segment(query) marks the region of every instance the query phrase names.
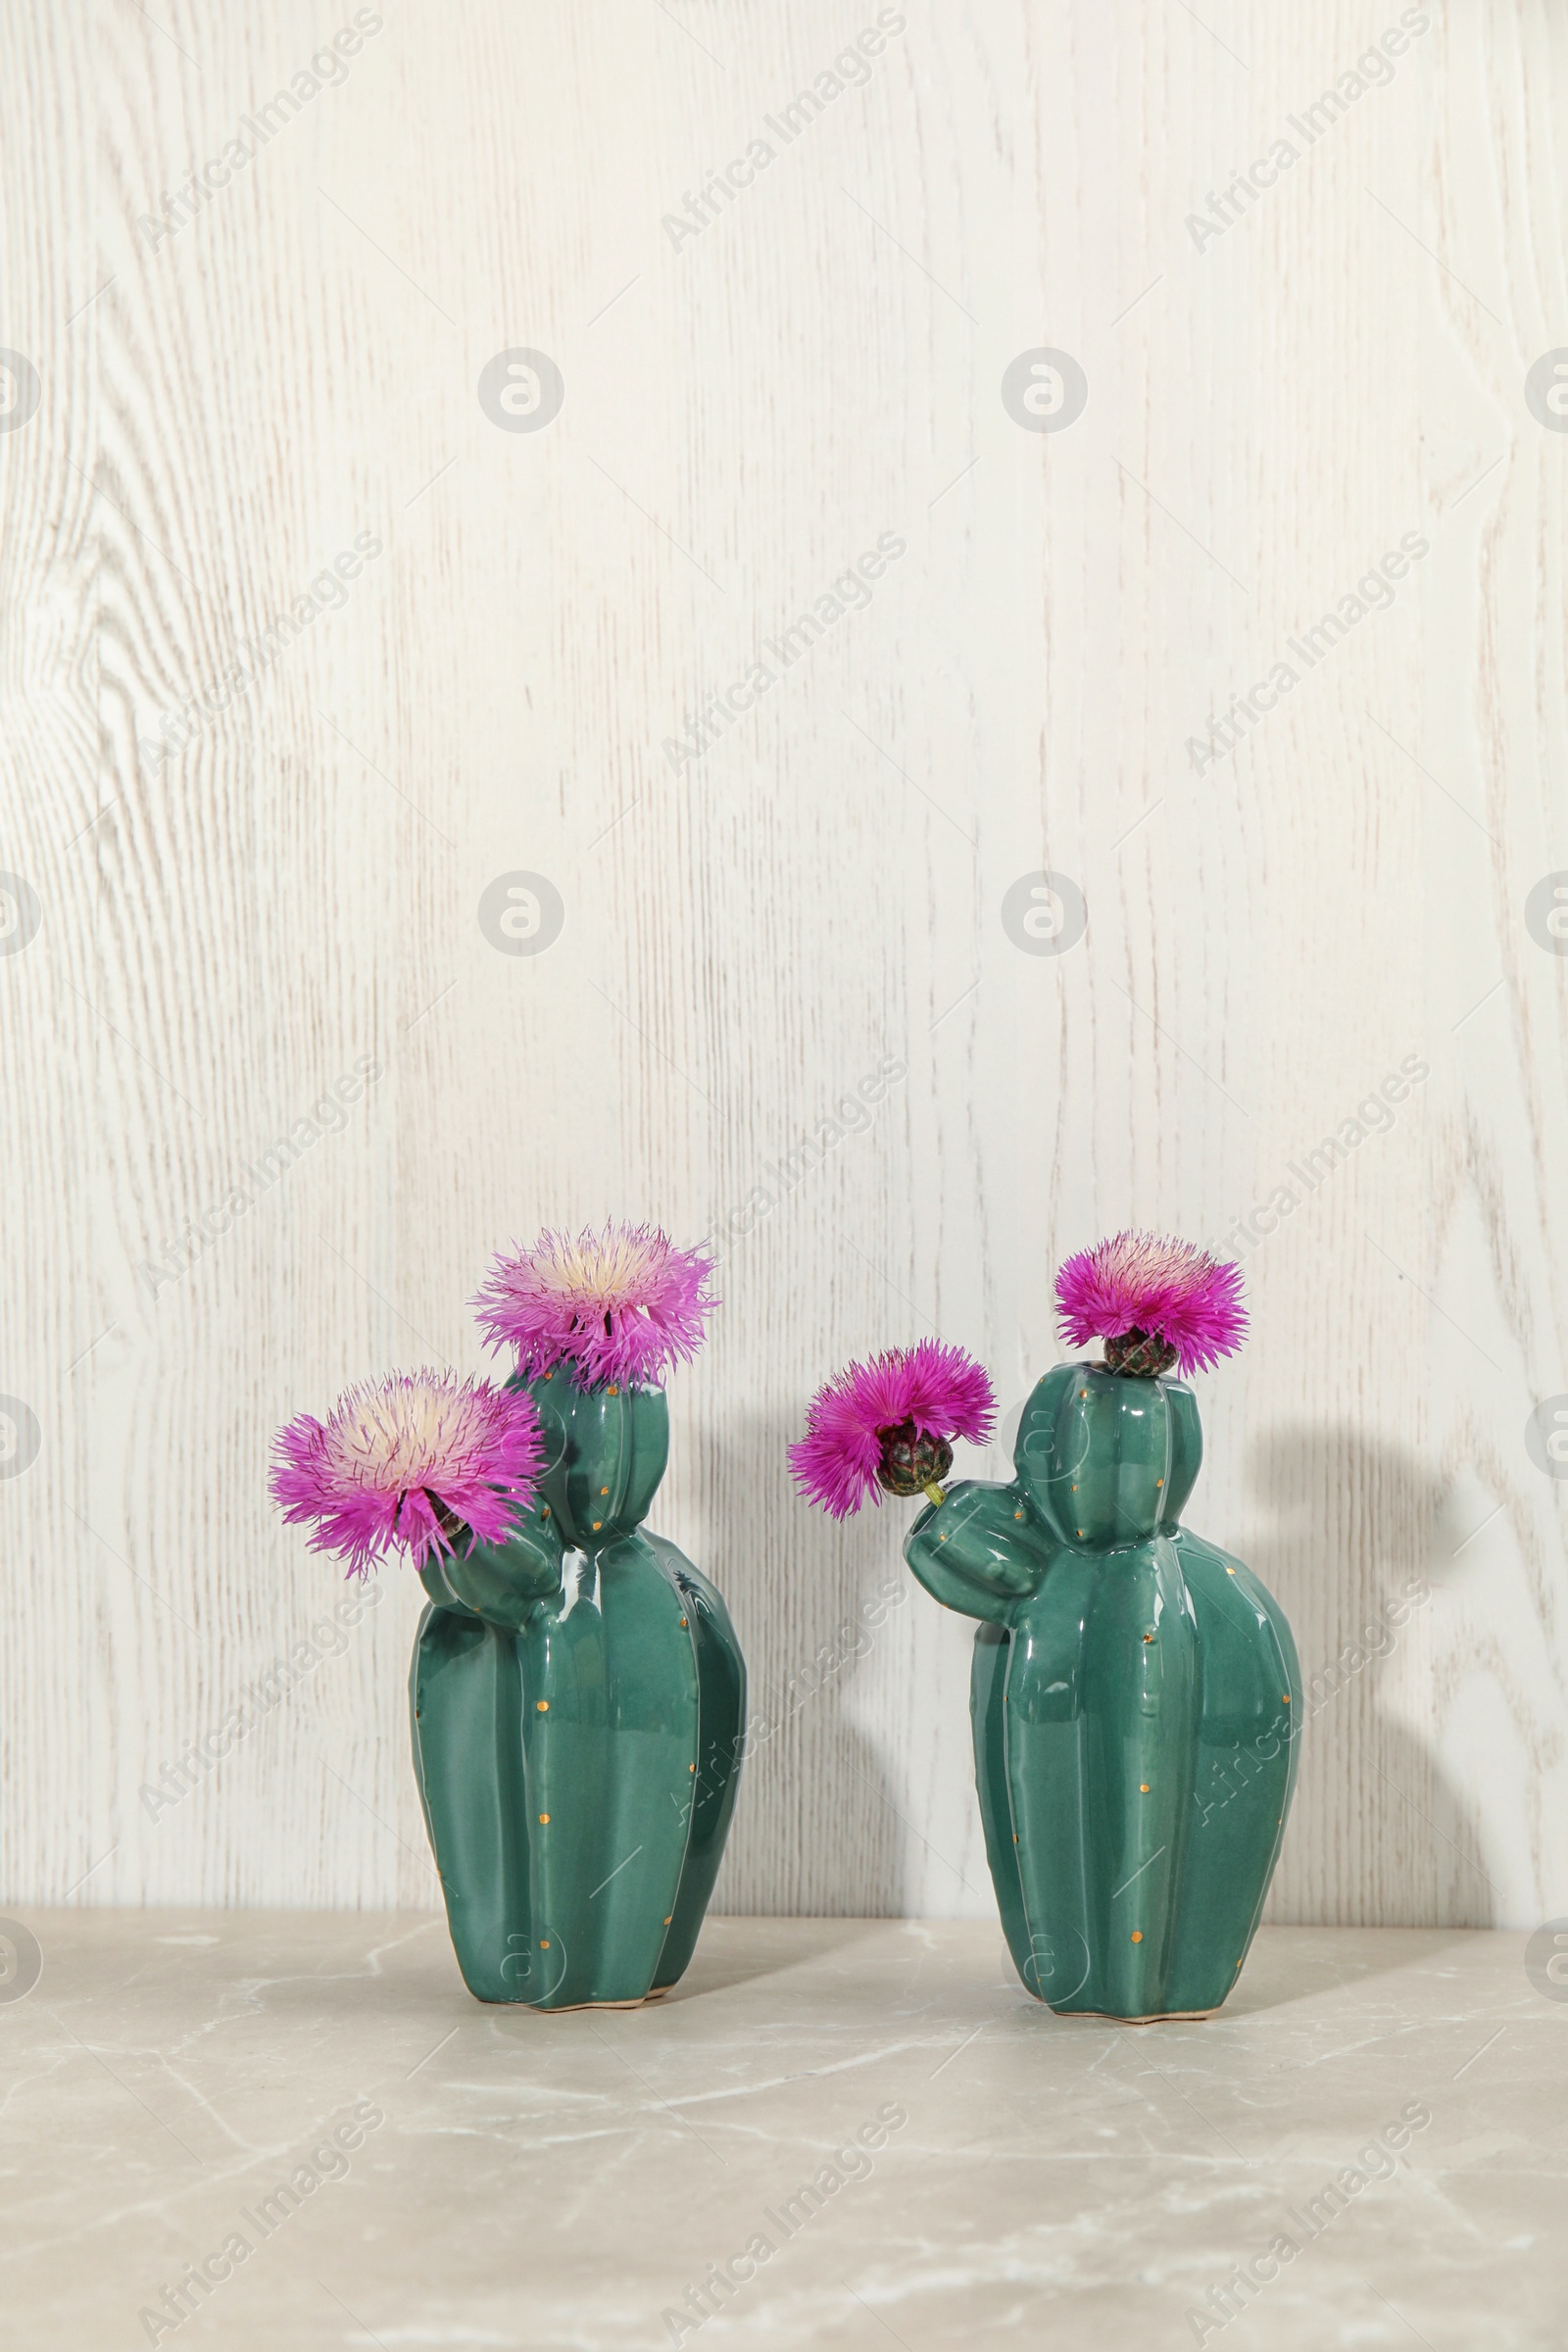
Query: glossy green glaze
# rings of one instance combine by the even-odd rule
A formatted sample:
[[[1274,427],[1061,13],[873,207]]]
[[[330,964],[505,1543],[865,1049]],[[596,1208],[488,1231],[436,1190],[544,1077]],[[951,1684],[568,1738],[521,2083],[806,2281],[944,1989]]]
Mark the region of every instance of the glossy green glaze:
[[[1097,1364],[1058,1365],[1036,1386],[1021,1419],[1010,1485],[964,1482],[915,1519],[905,1547],[913,1573],[944,1603],[979,1618],[971,1686],[976,1767],[987,1849],[1008,1945],[1025,1985],[1054,2008],[1139,2019],[1211,2012],[1226,1999],[1248,1951],[1278,1854],[1295,1780],[1298,1668],[1291,1631],[1279,1607],[1246,1565],[1178,1525],[1201,1462],[1201,1434],[1194,1394],[1180,1381],[1112,1375]]]
[[[551,2008],[638,2002],[674,1983],[688,1965],[717,1870],[735,1798],[745,1699],[745,1665],[721,1596],[673,1544],[640,1528],[667,1460],[667,1408],[662,1390],[578,1390],[560,1372],[525,1384],[540,1409],[551,1463],[535,1506],[503,1545],[475,1544],[420,1572],[430,1602],[420,1623],[410,1679],[416,1773],[462,1974],[476,1998]]]

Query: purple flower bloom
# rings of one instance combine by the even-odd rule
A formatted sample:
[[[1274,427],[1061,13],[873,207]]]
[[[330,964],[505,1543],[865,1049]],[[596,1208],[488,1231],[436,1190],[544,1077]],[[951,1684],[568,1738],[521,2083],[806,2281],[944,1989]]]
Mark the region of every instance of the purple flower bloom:
[[[492,1346],[515,1348],[520,1374],[535,1378],[565,1362],[580,1387],[613,1384],[660,1386],[675,1362],[690,1360],[704,1340],[707,1316],[717,1301],[705,1290],[713,1263],[702,1250],[680,1250],[660,1229],[611,1222],[598,1235],[586,1228],[577,1238],[546,1231],[532,1248],[498,1255],[473,1305]]]
[[[986,1370],[960,1347],[926,1339],[911,1348],[887,1349],[864,1362],[853,1361],[818,1390],[808,1411],[807,1435],[788,1449],[792,1473],[803,1494],[840,1519],[860,1508],[868,1496],[880,1501],[886,1439],[911,1423],[914,1437],[943,1447],[956,1436],[980,1444],[989,1437],[995,1413],[995,1396]]]
[[[1060,1328],[1068,1342],[1079,1347],[1098,1336],[1113,1342],[1129,1334],[1147,1335],[1163,1344],[1163,1353],[1184,1373],[1207,1369],[1240,1346],[1248,1328],[1239,1268],[1178,1239],[1129,1230],[1066,1259],[1058,1273],[1055,1287]],[[1133,1370],[1158,1369],[1152,1362],[1134,1364]]]
[[[277,1434],[270,1494],[290,1524],[313,1524],[312,1548],[338,1552],[361,1575],[395,1547],[404,1547],[417,1568],[433,1553],[449,1551],[466,1529],[486,1544],[502,1541],[530,1502],[546,1454],[537,1410],[526,1393],[429,1369],[350,1387],[323,1423],[303,1414]]]

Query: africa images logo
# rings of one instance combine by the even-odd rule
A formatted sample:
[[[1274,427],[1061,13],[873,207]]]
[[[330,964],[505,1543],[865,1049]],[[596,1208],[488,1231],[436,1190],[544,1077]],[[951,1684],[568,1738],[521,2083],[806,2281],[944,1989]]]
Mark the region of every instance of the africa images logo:
[[[486,364],[477,381],[478,402],[490,421],[502,429],[513,433],[533,432],[549,424],[563,408],[565,389],[563,372],[551,356],[530,347],[516,346],[500,351]]]
[[[1387,87],[1396,77],[1396,62],[1432,25],[1433,18],[1423,7],[1405,7],[1396,25],[1392,25],[1312,102],[1285,119],[1294,137],[1282,130],[1270,143],[1267,154],[1257,158],[1219,191],[1208,191],[1206,214],[1189,213],[1184,225],[1200,255],[1210,242],[1226,234],[1268,190],[1370,89]]]
[[[1233,753],[1311,669],[1319,665],[1373,611],[1387,611],[1396,601],[1398,583],[1430,553],[1431,542],[1414,529],[1403,532],[1396,549],[1389,551],[1310,625],[1285,640],[1299,668],[1282,654],[1275,660],[1267,675],[1245,694],[1234,694],[1223,717],[1210,712],[1203,735],[1190,735],[1185,746],[1190,764],[1197,773]]]
[[[37,409],[41,396],[41,380],[37,369],[25,355],[9,348],[0,348],[0,434],[18,430],[27,423]]]
[[[157,215],[142,213],[136,218],[143,236],[155,251],[166,239],[178,234],[258,157],[263,149],[324,89],[339,87],[349,77],[350,62],[384,25],[384,19],[369,7],[361,7],[352,20],[291,76],[287,87],[277,89],[271,98],[241,117],[236,133],[225,141],[221,153],[191,169],[175,193],[162,192]]]
[[[744,152],[718,171],[700,176],[697,191],[684,191],[684,212],[666,212],[662,218],[662,230],[677,253],[720,218],[775,160],[852,87],[862,87],[871,79],[875,64],[892,38],[906,31],[908,19],[898,9],[881,8],[874,25],[865,26],[853,41],[774,114],[763,114],[763,129],[750,139]]]
[[[1568,433],[1568,348],[1556,348],[1544,354],[1527,372],[1524,383],[1526,403],[1538,423],[1553,432]]]
[[[564,903],[554,883],[545,875],[518,868],[496,877],[486,888],[478,903],[478,928],[494,949],[511,956],[530,956],[546,951],[562,933],[565,918]]]

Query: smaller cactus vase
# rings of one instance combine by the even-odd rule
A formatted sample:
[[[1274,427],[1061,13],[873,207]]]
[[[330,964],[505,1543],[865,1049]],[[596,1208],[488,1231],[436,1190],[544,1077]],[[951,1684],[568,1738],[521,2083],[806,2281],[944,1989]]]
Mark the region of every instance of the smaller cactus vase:
[[[581,1387],[564,1367],[508,1386],[526,1391],[538,1412],[548,1462],[532,1503],[503,1542],[469,1541],[428,1558],[419,1573],[429,1599],[416,1642],[410,1685],[415,1770],[461,1972],[475,1998],[547,2010],[638,2004],[666,1992],[689,1963],[719,1865],[735,1800],[747,1687],[744,1660],[722,1597],[678,1548],[642,1525],[667,1459],[668,1416],[663,1389],[617,1382]]]
[[[1198,1403],[1180,1373],[1206,1369],[1240,1346],[1246,1327],[1239,1270],[1173,1237],[1127,1231],[1065,1261],[1055,1283],[1060,1327],[1072,1345],[1102,1337],[1105,1360],[1058,1365],[1038,1383],[1021,1415],[1011,1482],[946,1485],[956,1438],[982,1445],[995,1425],[995,1393],[983,1366],[955,1344],[928,1340],[849,1364],[815,1393],[790,1461],[802,1494],[839,1519],[885,1494],[926,1500],[904,1544],[908,1566],[941,1603],[979,1619],[970,1690],[976,1772],[988,1857],[1010,1953],[1027,1989],[1052,2008],[1140,2022],[1211,2015],[1234,1986],[1256,1928],[1284,1833],[1295,1779],[1299,1672],[1290,1629],[1277,1604],[1246,1565],[1180,1525],[1202,1457]]]
[[[914,1520],[904,1549],[916,1578],[942,1602],[978,1618],[970,1706],[986,1847],[1008,1947],[1025,1986],[1054,2009],[1138,2021],[1209,2015],[1227,1999],[1248,1953],[1279,1852],[1295,1781],[1298,1666],[1290,1628],[1277,1603],[1245,1564],[1179,1524],[1202,1457],[1197,1400],[1185,1383],[1084,1363],[1057,1366],[1035,1387],[1020,1423],[1012,1483],[960,1482]]]

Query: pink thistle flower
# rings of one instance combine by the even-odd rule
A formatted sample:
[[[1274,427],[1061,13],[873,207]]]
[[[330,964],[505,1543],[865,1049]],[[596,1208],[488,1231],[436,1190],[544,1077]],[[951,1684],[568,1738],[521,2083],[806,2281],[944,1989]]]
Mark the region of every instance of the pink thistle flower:
[[[546,1231],[531,1248],[498,1255],[472,1304],[492,1346],[514,1348],[520,1375],[536,1378],[565,1363],[581,1388],[614,1384],[660,1387],[674,1363],[692,1359],[705,1337],[706,1318],[717,1302],[705,1288],[714,1268],[702,1250],[681,1250],[659,1229],[610,1221],[599,1235],[586,1228],[578,1237]]]
[[[980,1445],[989,1437],[995,1415],[995,1396],[986,1370],[961,1348],[928,1339],[910,1348],[887,1349],[864,1362],[853,1361],[818,1390],[808,1408],[806,1435],[788,1449],[792,1473],[803,1493],[841,1520],[872,1497],[881,1500],[881,1489],[907,1496],[945,1477],[952,1464],[951,1439],[960,1437]]]
[[[404,1547],[416,1568],[471,1534],[484,1543],[501,1542],[529,1505],[546,1457],[536,1406],[526,1393],[428,1369],[352,1386],[322,1423],[305,1413],[277,1433],[270,1481],[271,1495],[290,1524],[314,1524],[312,1547],[345,1556],[352,1572],[363,1575],[393,1548]]]
[[[1106,1340],[1106,1362],[1111,1369],[1150,1376],[1177,1367],[1183,1374],[1207,1369],[1240,1346],[1248,1328],[1240,1269],[1182,1240],[1127,1230],[1066,1259],[1054,1284],[1062,1336],[1078,1347],[1098,1336]]]

